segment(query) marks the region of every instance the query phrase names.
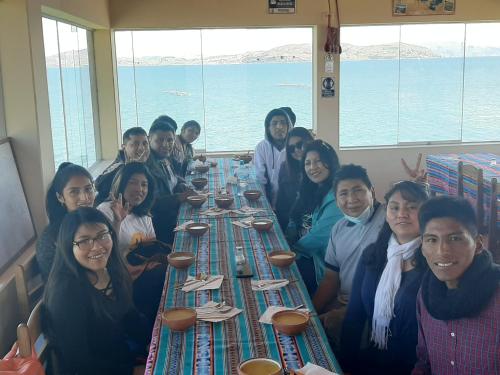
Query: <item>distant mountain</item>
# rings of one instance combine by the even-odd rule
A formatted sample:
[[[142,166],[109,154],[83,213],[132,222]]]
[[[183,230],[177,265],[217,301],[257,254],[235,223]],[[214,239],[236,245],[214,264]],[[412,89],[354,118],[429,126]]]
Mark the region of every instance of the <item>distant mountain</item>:
[[[434,58],[457,57],[463,56],[463,52],[460,53],[460,45],[434,45],[430,48],[411,44],[398,43],[364,46],[360,46],[344,43],[342,46],[343,52],[341,56],[342,61],[371,60],[404,58]],[[290,44],[263,51],[252,51],[241,54],[213,56],[204,58],[204,64],[239,64],[262,63],[281,63],[312,62],[312,44]],[[197,58],[189,59],[170,56],[146,56],[135,58],[136,66],[194,65],[201,65],[201,59]],[[85,49],[78,51],[65,52],[61,54],[61,65],[65,67],[72,67],[76,65],[88,65],[87,54]],[[500,56],[500,48],[469,46],[466,54],[471,57],[494,56]],[[46,56],[47,67],[59,67],[59,55]],[[117,62],[118,66],[133,66],[132,58],[124,57],[119,57]]]

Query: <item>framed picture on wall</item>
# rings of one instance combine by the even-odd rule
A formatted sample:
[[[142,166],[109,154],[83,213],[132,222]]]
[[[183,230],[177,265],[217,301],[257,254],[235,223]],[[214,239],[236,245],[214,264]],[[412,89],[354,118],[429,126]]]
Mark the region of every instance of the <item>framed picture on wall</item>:
[[[451,15],[455,13],[455,0],[393,0],[393,8],[392,10],[393,16],[411,16],[434,15]]]

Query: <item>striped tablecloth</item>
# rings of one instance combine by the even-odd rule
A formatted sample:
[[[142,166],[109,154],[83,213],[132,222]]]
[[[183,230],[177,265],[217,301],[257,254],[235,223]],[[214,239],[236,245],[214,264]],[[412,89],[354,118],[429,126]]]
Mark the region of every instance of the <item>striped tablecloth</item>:
[[[292,337],[280,334],[271,326],[257,322],[268,306],[296,306],[302,304],[313,310],[311,302],[296,265],[284,269],[273,267],[268,261],[267,252],[277,249],[288,249],[288,245],[266,200],[262,197],[255,205],[266,210],[266,216],[275,222],[271,232],[261,234],[252,229],[245,229],[231,224],[236,218],[227,216],[214,218],[200,217],[198,212],[183,204],[179,216],[179,224],[192,219],[211,223],[210,231],[202,237],[194,238],[184,232],[177,233],[174,244],[174,251],[193,251],[196,255],[196,263],[186,271],[168,268],[161,302],[151,342],[146,374],[236,374],[238,365],[241,361],[254,357],[267,357],[278,361],[288,368],[297,369],[310,362],[340,373],[340,368],[329,346],[318,317],[313,314],[310,325],[305,332],[298,336]],[[197,322],[196,326],[183,333],[174,332],[161,323],[161,314],[164,309],[176,306],[200,306],[210,300],[224,301],[229,305],[243,309],[242,313],[232,319],[219,323]],[[295,281],[276,291],[252,292],[249,278],[236,278],[235,246],[242,246],[252,269],[255,279],[284,278]],[[185,293],[173,287],[185,280],[188,274],[193,275],[202,272],[225,275],[225,279],[220,290]],[[208,173],[211,189],[219,183],[225,183],[225,177],[233,174],[233,168],[237,164],[229,159],[218,159],[218,166]],[[236,199],[235,206],[247,205],[246,198]],[[232,193],[237,194],[239,186],[228,187]],[[259,188],[254,182],[248,188]],[[209,200],[208,207],[214,202]]]
[[[500,183],[500,156],[490,153],[462,154],[446,154],[428,155],[426,160],[428,177],[431,191],[437,194],[457,195],[458,191],[458,163],[461,161],[466,164],[470,164],[483,170],[483,174],[484,184],[483,188],[484,194],[484,204],[487,223],[489,221],[491,198],[491,181],[494,177]],[[497,209],[497,225],[500,226],[500,210]],[[474,198],[476,192],[472,191],[465,191],[466,194]],[[497,204],[500,209],[500,192],[497,193]]]

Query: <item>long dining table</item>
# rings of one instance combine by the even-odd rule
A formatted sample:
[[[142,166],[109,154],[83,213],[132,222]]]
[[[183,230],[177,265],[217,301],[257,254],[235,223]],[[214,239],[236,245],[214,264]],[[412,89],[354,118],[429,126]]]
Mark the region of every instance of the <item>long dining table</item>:
[[[230,158],[219,158],[216,165],[202,176],[208,178],[208,199],[201,208],[193,208],[185,203],[181,205],[178,218],[179,225],[191,220],[210,224],[209,231],[199,238],[182,231],[176,233],[172,251],[192,251],[195,256],[195,263],[185,271],[168,266],[162,297],[153,331],[145,374],[237,374],[238,364],[245,360],[256,357],[273,359],[281,363],[283,368],[298,369],[310,362],[336,373],[341,373],[340,367],[328,343],[326,336],[296,265],[285,268],[278,268],[270,264],[267,254],[274,249],[290,250],[269,203],[263,194],[256,202],[248,202],[241,192],[248,189],[261,189],[252,170],[247,187],[229,183],[240,163]],[[184,332],[174,332],[162,323],[161,315],[165,309],[182,306],[199,307],[211,301],[220,301],[243,310],[239,315],[219,323],[214,323],[198,320],[194,326]],[[302,304],[311,311],[309,325],[301,335],[289,336],[279,333],[272,325],[259,323],[259,319],[269,306],[297,307]],[[213,217],[201,214],[208,208],[215,207],[214,195],[222,189],[235,197],[233,208],[237,210],[248,206],[262,210],[252,215],[271,219],[274,225],[269,232],[258,232],[252,228],[243,228],[233,224],[235,220],[242,219],[243,215],[233,212]],[[253,273],[253,279],[287,279],[291,281],[287,286],[275,290],[253,291],[251,287],[251,278],[236,278],[235,246],[242,247]],[[225,275],[220,289],[184,292],[177,286],[185,281],[188,275],[193,276],[201,273]],[[198,174],[188,174],[187,182],[196,177],[202,177]]]

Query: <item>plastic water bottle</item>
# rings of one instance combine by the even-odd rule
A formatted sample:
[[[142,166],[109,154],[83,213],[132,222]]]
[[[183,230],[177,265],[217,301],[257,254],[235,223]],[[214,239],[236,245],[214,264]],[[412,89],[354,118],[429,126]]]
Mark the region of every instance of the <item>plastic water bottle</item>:
[[[240,188],[244,189],[248,184],[249,176],[249,172],[248,165],[243,162],[245,161],[241,160],[238,168],[237,175]]]
[[[239,267],[240,266],[246,263],[246,260],[245,255],[241,246],[237,246],[236,249],[236,263]]]

